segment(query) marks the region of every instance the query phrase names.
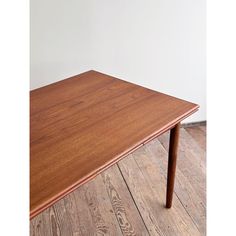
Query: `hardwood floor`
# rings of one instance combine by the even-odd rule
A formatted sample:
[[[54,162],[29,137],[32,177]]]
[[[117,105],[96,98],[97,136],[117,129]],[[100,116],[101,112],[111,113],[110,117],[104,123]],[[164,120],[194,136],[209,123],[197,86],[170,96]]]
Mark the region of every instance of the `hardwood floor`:
[[[98,235],[163,235],[167,236],[178,235],[206,235],[206,126],[196,126],[190,127],[180,128],[180,139],[175,184],[175,190],[173,198],[173,204],[171,209],[165,209],[167,163],[167,156],[169,133],[163,135],[140,148],[133,153],[92,180],[88,183],[80,187],[31,220],[30,225],[30,235],[33,236],[54,236],[59,235],[63,236]]]

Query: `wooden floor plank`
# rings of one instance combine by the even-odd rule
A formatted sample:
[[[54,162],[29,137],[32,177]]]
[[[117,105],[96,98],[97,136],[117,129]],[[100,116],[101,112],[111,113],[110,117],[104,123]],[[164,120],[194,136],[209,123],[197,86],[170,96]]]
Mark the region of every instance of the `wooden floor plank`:
[[[206,139],[205,132],[199,127],[201,126],[196,126],[194,127],[188,127],[184,129],[195,139],[195,140],[204,151],[206,151]]]
[[[65,209],[64,199],[61,201],[59,201],[50,208],[49,207],[50,219],[52,223],[52,230],[53,236],[56,235],[73,235],[70,219],[66,210]]]
[[[146,228],[142,219],[139,213],[123,179],[117,166],[118,165],[114,165],[106,171],[101,174],[103,178],[104,183],[115,214],[122,231],[123,235],[148,235]]]
[[[207,126],[197,126],[205,133],[205,137],[206,135]]]
[[[206,165],[205,160],[205,149],[200,144],[205,137],[204,125],[200,127],[203,132],[194,133],[195,128],[190,133],[187,128],[181,130],[180,137],[179,156],[177,162],[175,189],[172,208],[167,210],[165,206],[167,159],[167,151],[169,138],[168,134],[155,139],[123,160],[119,162],[120,169],[115,165],[104,172],[86,184],[77,189],[49,208],[31,220],[30,225],[30,236],[59,236],[108,235],[176,235],[199,235],[204,236],[206,231],[205,169]]]
[[[96,178],[85,185],[80,187],[75,191],[56,203],[51,207],[49,208],[51,220],[47,222],[49,227],[51,227],[50,231],[53,231],[53,235],[59,235],[63,236],[74,235],[90,235],[92,231],[94,235],[122,235],[120,227],[118,223],[104,185],[101,176],[97,176]],[[45,211],[39,215],[47,216],[48,212]],[[37,215],[32,221],[33,221],[39,217]]]
[[[103,183],[101,176],[99,175],[98,177],[93,180],[87,183],[86,185],[82,186],[83,188],[84,193],[83,198],[84,196],[84,201],[86,202],[89,209],[92,220],[95,227],[95,234],[98,235],[122,235],[119,225],[115,216],[113,212],[113,209],[106,191],[106,189]],[[87,235],[91,232],[89,228],[86,228],[86,235]]]
[[[196,143],[193,139],[184,129],[180,129],[180,139],[178,155],[177,165],[183,174],[189,181],[192,186],[195,186],[198,191],[198,195],[204,205],[205,207],[206,205],[206,193],[205,195],[206,187],[206,178],[205,180],[206,172],[206,168],[205,153]],[[158,138],[158,139],[167,151],[168,151],[169,141],[169,135],[170,134],[166,133],[162,135]],[[192,146],[190,142],[194,142],[194,146]]]
[[[178,161],[177,163],[177,167],[175,181],[175,192],[184,207],[193,220],[202,235],[206,235],[206,209],[199,196],[198,195],[198,189],[196,189],[196,186],[192,186],[188,179],[186,178],[178,167]],[[149,159],[151,165],[155,166],[155,168],[159,169],[163,175],[163,176],[167,176],[168,154],[167,152],[158,140],[159,139],[155,139],[144,147],[146,149]],[[175,202],[172,203],[175,204]]]
[[[118,163],[119,166],[125,178],[134,200],[140,211],[147,227],[149,231],[150,235],[164,235],[160,228],[159,227],[158,221],[156,219],[156,212],[154,206],[154,202],[155,201],[151,202],[154,197],[152,190],[149,185],[145,180],[144,176],[139,174],[141,174],[140,170],[132,156],[133,155],[129,155],[128,157]],[[140,188],[142,184],[143,188]],[[156,202],[158,202],[158,199],[156,199]]]
[[[185,128],[181,128],[180,133],[180,142],[179,151],[180,155],[184,153],[185,153],[188,160],[198,164],[196,167],[198,170],[200,166],[200,168],[205,175],[206,171],[206,153],[205,149],[202,148],[192,135],[187,132]],[[169,134],[168,132],[159,137],[160,142],[162,142],[162,143],[166,149],[167,150],[168,150]]]
[[[49,236],[53,235],[52,230],[53,229],[55,233],[57,227],[54,226],[56,226],[55,223],[52,217],[52,221],[51,221],[49,212],[50,210],[51,209],[46,209],[43,213],[38,215],[38,216],[31,220],[30,225],[30,235],[33,236],[43,236],[47,235]]]
[[[124,175],[134,199],[137,205],[138,206],[151,235],[164,235],[168,236],[173,235],[200,235],[200,233],[190,217],[187,213],[182,205],[175,194],[174,196],[174,205],[169,211],[165,207],[166,187],[166,183],[165,178],[160,172],[157,168],[158,167],[151,164],[148,155],[143,147],[138,150],[130,157],[123,160],[118,163]]]
[[[71,222],[71,226],[73,230],[73,235],[80,236],[82,236],[89,232],[88,231],[88,229],[90,229],[89,231],[96,232],[96,227],[94,223],[93,222],[87,202],[86,203],[85,192],[86,188],[80,187],[82,188],[79,188],[75,191],[68,195],[64,198],[66,211],[68,212],[68,218],[69,216]]]

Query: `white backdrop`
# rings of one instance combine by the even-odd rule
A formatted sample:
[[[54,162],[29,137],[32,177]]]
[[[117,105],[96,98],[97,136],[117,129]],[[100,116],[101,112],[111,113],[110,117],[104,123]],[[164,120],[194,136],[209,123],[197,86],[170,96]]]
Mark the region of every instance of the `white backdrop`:
[[[153,89],[200,104],[201,109],[185,121],[189,122],[206,120],[206,82],[205,23],[205,0],[149,0],[145,1],[135,0],[128,1],[124,0],[89,0],[85,1],[77,0],[64,1],[60,0],[41,1],[31,0],[31,89],[37,88],[79,73],[92,69],[100,71],[144,86]]]

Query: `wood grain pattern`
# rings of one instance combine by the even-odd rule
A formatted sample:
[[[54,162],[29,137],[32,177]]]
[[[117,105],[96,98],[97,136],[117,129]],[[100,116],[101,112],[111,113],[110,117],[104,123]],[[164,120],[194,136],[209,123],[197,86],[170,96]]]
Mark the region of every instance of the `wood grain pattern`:
[[[77,76],[31,91],[30,96],[30,136],[31,140],[30,147],[30,217],[34,216],[57,201],[70,192],[116,162],[141,145],[164,132],[197,110],[198,105],[138,86],[95,71],[90,71]]]
[[[139,214],[138,210],[137,210],[132,198],[125,184],[117,165],[113,165],[113,166],[101,174],[103,178],[104,184],[106,186],[107,192],[113,208],[115,214],[123,235],[131,236],[132,235],[149,235],[143,221]]]
[[[132,155],[135,165],[129,160],[130,165],[125,168],[126,173],[120,172],[116,165],[114,165],[92,180],[69,194],[49,208],[45,210],[32,219],[30,223],[30,236],[37,236],[41,235],[46,236],[56,235],[65,236],[98,235],[98,231],[91,206],[96,206],[99,210],[99,214],[107,230],[107,235],[127,235],[134,232],[135,235],[166,235],[170,236],[181,235],[199,235],[203,236],[206,235],[206,209],[199,194],[199,185],[193,184],[192,180],[184,174],[186,168],[188,168],[189,162],[185,160],[184,165],[178,165],[182,158],[193,159],[205,158],[199,151],[200,146],[196,139],[186,133],[187,128],[181,128],[180,140],[187,144],[188,147],[194,155],[179,156],[176,171],[174,199],[174,203],[170,211],[165,209],[165,200],[166,180],[168,157],[168,150],[161,144],[159,140],[162,136],[144,145],[142,149],[135,151]],[[199,162],[196,160],[191,169],[199,168]],[[131,154],[123,160],[131,159]],[[203,132],[201,138],[205,140],[205,135]],[[205,178],[205,171],[200,174]],[[87,200],[88,192],[91,197]],[[203,177],[195,176],[199,180]],[[168,142],[168,135],[164,134],[166,136]],[[182,142],[179,143],[181,149]],[[62,221],[62,216],[66,218]],[[132,180],[132,177],[137,179]]]
[[[202,235],[206,235],[206,208],[202,201],[202,200],[198,194],[198,186],[192,185],[190,180],[182,173],[183,169],[177,165],[176,175],[175,182],[175,192],[182,204],[192,219]],[[159,141],[160,140],[156,139],[145,145],[145,149],[150,160],[155,167],[161,172],[164,177],[166,174],[168,163],[168,157],[167,159],[168,152]],[[192,142],[192,149],[195,145]],[[185,140],[186,137],[180,137]],[[204,173],[201,174],[205,177]],[[186,158],[192,158],[191,156]],[[197,161],[195,167],[195,169],[197,165]],[[194,141],[193,139],[189,141]],[[178,157],[181,158],[183,157]]]
[[[179,153],[178,164],[178,168],[182,170],[183,175],[187,178],[191,185],[196,187],[198,190],[196,194],[198,195],[201,200],[201,205],[202,203],[205,207],[206,205],[206,195],[205,197],[206,182],[205,177],[206,173],[205,158],[205,154],[196,144],[196,142],[194,142],[190,145],[189,141],[187,140],[191,140],[191,136],[187,133],[185,129],[181,129],[180,133],[180,137],[183,139],[180,138]],[[169,136],[167,132],[159,137],[160,142],[162,143],[166,150],[168,150],[168,144]],[[197,151],[194,149],[197,148]]]
[[[174,194],[174,201],[175,203],[170,211],[165,208],[166,193],[165,195],[166,185],[166,179],[151,162],[144,148],[142,147],[133,154],[132,153],[130,158],[126,158],[119,162],[119,165],[124,175],[134,199],[141,213],[149,231],[151,235],[167,235],[165,236],[174,235],[200,235],[200,233],[195,225]],[[176,219],[180,219],[177,223]],[[137,186],[143,186],[140,188]]]
[[[199,128],[203,131],[205,135],[205,140],[206,138],[206,126],[199,126]]]
[[[93,222],[94,226],[95,224],[95,229],[96,235],[122,235],[119,225],[115,216],[112,210],[112,206],[106,193],[106,190],[101,177],[100,175],[98,178],[99,179],[99,183],[98,183],[94,181],[89,182],[87,186],[85,188],[85,197]],[[92,185],[92,187],[89,186]]]
[[[206,132],[198,126],[194,127],[189,127],[185,129],[196,141],[203,150],[207,149],[206,148],[206,139],[205,134]]]

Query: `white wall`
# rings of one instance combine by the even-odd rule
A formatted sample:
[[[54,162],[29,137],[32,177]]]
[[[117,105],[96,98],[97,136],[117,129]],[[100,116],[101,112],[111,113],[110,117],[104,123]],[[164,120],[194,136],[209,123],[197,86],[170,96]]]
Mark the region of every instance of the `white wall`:
[[[186,120],[188,122],[206,120],[205,93],[206,95],[205,34],[205,0],[149,0],[145,1],[135,0],[123,0],[117,1],[113,0],[63,1],[44,1],[31,0],[31,89],[36,88],[87,70],[93,69],[122,78],[126,80],[194,102],[199,104],[201,108],[196,114]]]
[[[61,0],[31,0],[30,28],[31,44],[30,56],[31,58],[30,83],[31,89],[37,88],[74,75],[87,70],[91,69],[90,45],[92,44],[91,40],[90,19],[90,6],[87,1],[71,0],[67,1]]]

